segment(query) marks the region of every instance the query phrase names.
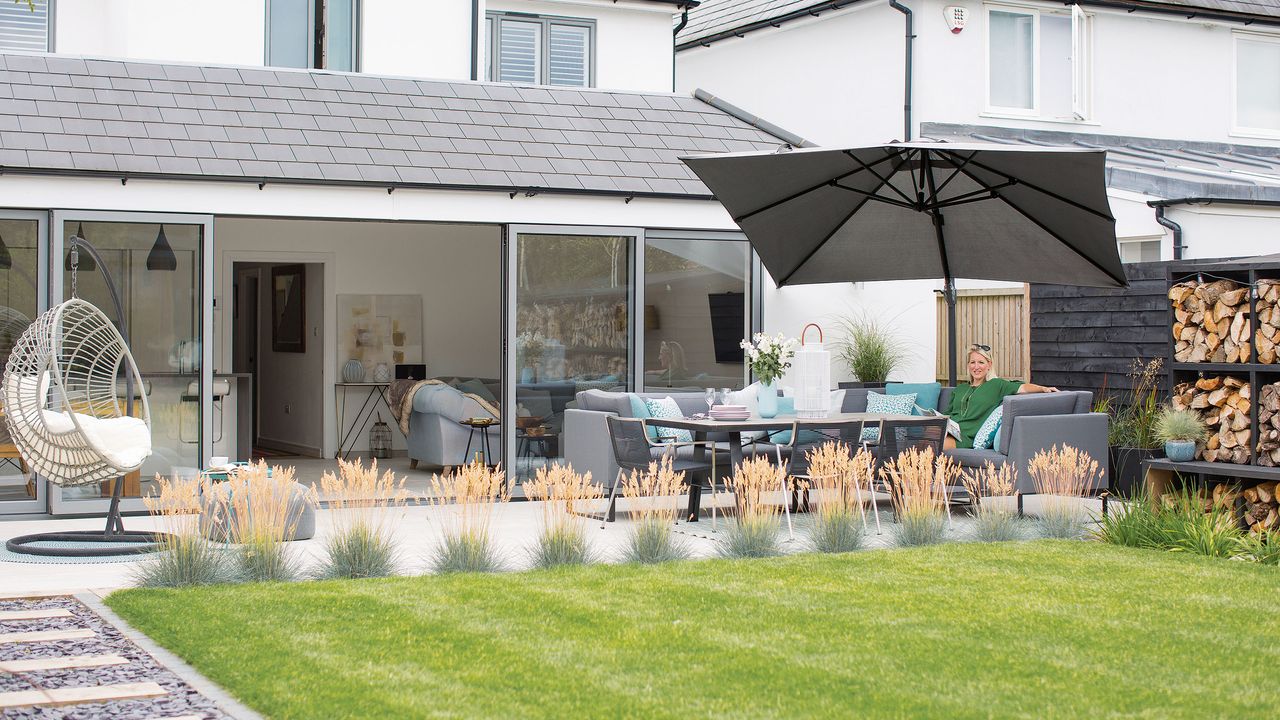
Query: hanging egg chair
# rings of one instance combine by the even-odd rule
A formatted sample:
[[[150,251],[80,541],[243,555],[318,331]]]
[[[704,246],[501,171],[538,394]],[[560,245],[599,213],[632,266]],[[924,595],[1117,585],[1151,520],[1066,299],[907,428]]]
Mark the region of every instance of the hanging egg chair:
[[[118,510],[124,475],[138,470],[152,452],[150,411],[140,372],[123,335],[100,309],[74,295],[71,299],[47,310],[25,329],[11,350],[0,386],[7,425],[12,441],[30,469],[61,488],[115,481],[105,532],[48,533],[18,537],[6,542],[9,550],[28,554],[84,556],[117,555],[150,550],[157,535],[147,532],[125,532]],[[118,296],[100,258],[97,259],[119,312]],[[68,545],[100,545],[92,547],[68,547]]]

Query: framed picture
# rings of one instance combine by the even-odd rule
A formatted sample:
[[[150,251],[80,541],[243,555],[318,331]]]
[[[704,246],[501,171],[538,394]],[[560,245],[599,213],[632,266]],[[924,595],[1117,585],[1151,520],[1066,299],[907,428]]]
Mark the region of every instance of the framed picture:
[[[276,352],[305,353],[306,320],[305,305],[305,266],[300,264],[273,267],[271,273],[272,303],[272,350]]]

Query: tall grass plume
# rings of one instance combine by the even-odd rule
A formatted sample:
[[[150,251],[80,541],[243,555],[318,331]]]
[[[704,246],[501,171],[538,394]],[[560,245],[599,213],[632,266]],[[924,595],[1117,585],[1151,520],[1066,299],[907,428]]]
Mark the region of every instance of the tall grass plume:
[[[621,491],[628,504],[634,521],[628,532],[627,542],[622,552],[622,559],[627,562],[651,564],[688,558],[691,553],[689,547],[672,530],[679,514],[679,496],[685,484],[685,473],[673,471],[671,456],[664,455],[660,461],[651,462],[647,472],[634,470],[622,480]]]
[[[133,582],[140,587],[177,587],[212,584],[229,580],[228,567],[224,551],[204,538],[200,531],[200,503],[201,481],[196,479],[166,478],[156,475],[157,493],[143,497],[143,501],[149,512],[155,518],[161,534],[156,551],[148,556],[133,572]]]
[[[317,576],[327,578],[358,578],[383,577],[395,574],[399,565],[399,554],[394,541],[394,520],[401,516],[407,497],[404,478],[397,480],[391,470],[379,474],[376,458],[367,469],[359,458],[349,462],[338,459],[338,473],[324,472],[320,482],[321,491],[328,500],[329,514],[333,524],[332,531],[325,543],[324,556]]]
[[[809,479],[803,483],[812,513],[809,542],[810,547],[817,552],[830,553],[850,552],[860,549],[864,544],[866,525],[864,502],[864,486],[870,492],[868,481],[873,463],[872,455],[865,448],[852,455],[847,444],[834,442],[828,442],[807,451]]]
[[[1003,464],[998,467],[988,461],[980,468],[963,475],[964,486],[974,501],[974,537],[981,542],[1000,542],[1020,539],[1024,533],[1024,524],[1011,501],[1016,485],[1016,471],[1011,464]],[[995,498],[1002,498],[994,503],[988,501]]]
[[[543,523],[538,537],[530,552],[532,565],[537,568],[547,568],[564,565],[582,565],[592,562],[594,555],[587,540],[585,511],[592,502],[602,497],[602,491],[599,485],[592,483],[591,473],[577,474],[570,465],[557,465],[539,467],[533,479],[522,484],[527,498],[543,501]]]
[[[504,470],[477,462],[457,467],[451,475],[434,475],[430,482],[432,504],[438,508],[442,517],[440,542],[430,551],[428,562],[430,569],[437,573],[468,572],[496,572],[502,569],[502,564],[491,537],[490,526],[498,504],[508,501]]]
[[[898,517],[895,526],[895,539],[899,546],[920,546],[941,542],[946,528],[946,488],[957,483],[960,471],[955,461],[946,456],[936,456],[932,448],[919,449],[911,448],[884,464],[881,473],[892,489],[893,502]]]
[[[777,556],[783,554],[779,540],[780,526],[777,507],[766,503],[766,494],[780,489],[780,473],[785,474],[787,466],[777,467],[770,463],[766,457],[761,456],[741,462],[735,472],[726,482],[726,490],[734,495],[737,515],[734,522],[728,523],[721,541],[720,551],[723,556],[737,558],[753,558]]]
[[[1097,462],[1086,453],[1074,447],[1065,445],[1059,448],[1055,445],[1050,450],[1037,452],[1028,463],[1028,473],[1032,476],[1034,488],[1041,502],[1040,525],[1044,537],[1063,539],[1072,539],[1081,537],[1090,518],[1083,505],[1082,501],[1095,481],[1100,479],[1101,473]]]
[[[236,469],[227,480],[216,487],[226,523],[228,541],[235,544],[232,554],[237,579],[244,581],[288,581],[300,577],[300,562],[288,545],[307,506],[317,504],[314,490],[296,484],[294,467],[273,466],[269,469],[265,462],[261,461]]]

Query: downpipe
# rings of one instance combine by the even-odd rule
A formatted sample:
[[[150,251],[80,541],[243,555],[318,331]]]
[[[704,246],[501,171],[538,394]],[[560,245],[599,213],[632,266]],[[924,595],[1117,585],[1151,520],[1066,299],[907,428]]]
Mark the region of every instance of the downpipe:
[[[904,125],[903,142],[912,140],[912,102],[913,90],[912,86],[913,72],[913,43],[915,36],[913,32],[913,14],[911,9],[896,0],[889,0],[890,6],[904,15],[905,27],[904,92]]]
[[[1166,217],[1165,213],[1166,209],[1163,205],[1155,205],[1155,219],[1158,224],[1172,231],[1173,247],[1173,260],[1182,260],[1185,247],[1183,243],[1183,229],[1180,224]]]

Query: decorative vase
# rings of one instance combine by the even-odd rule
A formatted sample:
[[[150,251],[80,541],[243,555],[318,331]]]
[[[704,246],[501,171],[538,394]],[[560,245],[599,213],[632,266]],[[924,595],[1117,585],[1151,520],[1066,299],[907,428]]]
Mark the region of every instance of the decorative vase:
[[[1179,440],[1177,441],[1166,441],[1165,446],[1165,450],[1166,456],[1169,460],[1177,462],[1185,462],[1193,460],[1196,453],[1196,445],[1195,441],[1189,440]]]
[[[374,370],[373,377],[374,381],[381,383],[389,382],[391,378],[391,373],[387,364],[385,363],[378,363]]]
[[[365,376],[365,370],[361,362],[356,359],[349,359],[343,366],[341,372],[343,382],[348,383],[358,383],[363,381]]]
[[[757,395],[757,411],[761,418],[772,418],[778,415],[778,401],[776,380],[766,383],[761,382]]]

